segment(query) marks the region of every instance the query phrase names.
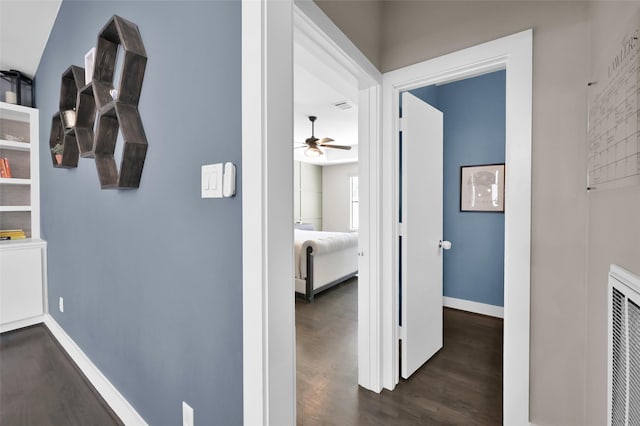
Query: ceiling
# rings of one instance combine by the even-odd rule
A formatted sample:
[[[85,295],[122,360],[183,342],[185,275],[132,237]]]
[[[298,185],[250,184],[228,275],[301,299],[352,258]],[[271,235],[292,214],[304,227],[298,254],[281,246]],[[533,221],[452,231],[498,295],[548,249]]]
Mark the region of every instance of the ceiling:
[[[323,149],[325,155],[316,158],[304,157],[304,149],[294,149],[294,155],[297,160],[323,165],[339,164],[357,161],[357,110],[358,88],[356,79],[349,73],[341,69],[339,64],[332,58],[330,53],[319,49],[312,50],[304,36],[299,36],[294,44],[294,142],[300,144],[311,135],[311,126],[307,116],[313,115],[318,117],[315,126],[315,137],[332,137],[336,144],[353,146],[350,151],[331,149]],[[32,78],[35,74],[62,1],[63,0],[0,0],[0,70],[17,69]],[[333,104],[345,101],[353,107],[342,110]]]
[[[0,69],[4,70],[15,69],[30,77],[34,76],[54,23],[62,0],[0,0]]]
[[[294,46],[294,146],[300,146],[311,134],[311,124],[308,117],[313,115],[317,117],[315,124],[315,137],[329,137],[335,140],[335,144],[353,146],[350,151],[334,149],[323,149],[324,155],[312,158],[304,156],[304,148],[294,150],[294,159],[320,165],[342,164],[357,161],[358,128],[357,124],[358,114],[357,104],[358,86],[356,79],[347,72],[341,69],[337,62],[321,51],[311,51],[297,40]],[[348,109],[341,109],[333,104],[345,101],[352,107]]]

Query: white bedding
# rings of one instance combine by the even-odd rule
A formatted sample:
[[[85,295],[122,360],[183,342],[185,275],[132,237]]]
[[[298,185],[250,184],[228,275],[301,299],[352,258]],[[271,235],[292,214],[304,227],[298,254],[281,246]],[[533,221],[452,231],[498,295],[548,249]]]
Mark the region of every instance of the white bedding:
[[[294,229],[295,276],[299,279],[305,279],[307,270],[306,261],[306,253],[307,247],[312,247],[314,256],[335,252],[351,248],[357,252],[358,236],[357,232],[347,233],[337,232],[311,231]]]

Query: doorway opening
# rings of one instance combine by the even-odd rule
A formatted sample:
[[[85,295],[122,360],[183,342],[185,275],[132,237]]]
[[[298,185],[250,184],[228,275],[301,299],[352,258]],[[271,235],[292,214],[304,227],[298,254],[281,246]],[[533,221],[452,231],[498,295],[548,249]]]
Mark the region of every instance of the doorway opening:
[[[308,38],[297,26],[294,30],[293,69],[294,82],[293,99],[294,130],[293,135],[293,205],[294,249],[296,358],[296,412],[298,424],[327,423],[346,399],[354,397],[352,390],[358,387],[358,258],[359,199],[358,194],[358,81],[326,50]],[[357,408],[357,400],[348,406]]]
[[[403,92],[401,98],[402,132],[399,139],[399,217],[401,222],[399,295],[400,357],[399,375],[405,379],[428,381],[459,391],[456,414],[461,423],[477,421],[486,424],[502,423],[502,326],[504,291],[504,208],[505,118],[505,70],[500,70],[474,77],[422,87]],[[435,393],[431,403],[446,410],[452,402]],[[469,198],[473,203],[464,203]]]
[[[503,418],[505,424],[528,423],[529,407],[530,262],[531,190],[532,31],[528,30],[384,74],[383,95],[383,120],[386,124],[383,141],[383,169],[386,175],[392,177],[390,184],[383,185],[383,200],[392,201],[391,207],[383,201],[383,235],[393,235],[391,241],[396,241],[401,234],[397,209],[399,172],[398,168],[399,124],[398,118],[400,93],[427,86],[460,80],[504,69],[506,73],[506,108],[505,161],[509,166],[505,185],[504,302]],[[397,283],[400,269],[398,247],[390,244],[383,254],[383,265],[393,265],[383,273],[383,282],[392,283],[383,285],[383,364],[384,388],[393,389],[399,382],[399,352],[397,343],[400,332],[397,326],[399,293]]]
[[[470,189],[468,182],[462,182],[462,167],[467,180],[477,172],[482,178],[494,164],[498,173],[508,169],[508,165],[503,169],[498,166],[505,165],[505,149],[506,111],[505,96],[506,70],[500,70],[460,80],[418,88],[409,92],[443,113],[444,126],[443,151],[443,239],[452,243],[452,248],[443,252],[443,306],[501,318],[504,316],[504,176],[487,175],[490,181],[483,185],[477,182],[478,196],[474,198],[476,206],[462,205],[463,192]],[[479,204],[484,192],[488,192],[490,204],[485,207]]]

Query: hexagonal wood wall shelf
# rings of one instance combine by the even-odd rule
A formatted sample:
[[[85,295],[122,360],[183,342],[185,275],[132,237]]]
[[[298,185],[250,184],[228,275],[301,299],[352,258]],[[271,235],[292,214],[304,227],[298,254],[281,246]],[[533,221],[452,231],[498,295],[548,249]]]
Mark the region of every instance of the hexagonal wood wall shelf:
[[[79,89],[84,85],[84,69],[76,66],[72,65],[62,75],[59,108],[59,112],[54,115],[52,119],[52,125],[50,141],[50,148],[61,142],[63,146],[62,162],[58,164],[53,153],[52,160],[54,167],[61,168],[73,168],[77,167],[79,154],[75,128],[76,105],[76,101]],[[71,123],[65,123],[65,117],[70,117]]]
[[[75,136],[66,132],[59,112],[53,115],[52,120],[50,139],[49,147],[52,148],[59,143],[63,144],[64,149],[61,162],[58,164],[54,154],[51,152],[51,156],[54,168],[73,168],[77,167],[78,159],[78,149]]]
[[[96,105],[93,92],[93,84],[89,83],[78,91],[77,97],[76,120],[75,132],[80,156],[84,158],[94,158],[94,126],[96,115]]]
[[[102,188],[133,188],[138,186],[140,179],[147,149],[147,144],[143,126],[137,108],[133,106],[116,102],[112,109],[108,109],[101,113],[96,137],[95,158],[101,185]],[[119,127],[124,140],[124,144],[119,175],[116,165],[114,154],[118,132]]]
[[[126,189],[139,187],[148,145],[138,106],[147,60],[146,53],[138,27],[133,23],[115,14],[101,30],[98,37],[95,55],[93,80],[85,85],[83,68],[72,66],[64,73],[60,101],[60,113],[53,118],[50,144],[52,148],[62,137],[64,142],[63,165],[55,167],[76,167],[78,155],[89,158],[95,158],[101,188],[106,189],[111,188]],[[76,122],[73,128],[65,130],[63,124],[64,110],[76,109]],[[114,77],[119,47],[124,50],[120,80],[116,91],[114,85]],[[116,165],[115,153],[119,131],[122,135],[123,145],[120,167]],[[70,147],[75,143],[75,165],[73,161],[74,149]],[[64,162],[69,156],[69,164]]]

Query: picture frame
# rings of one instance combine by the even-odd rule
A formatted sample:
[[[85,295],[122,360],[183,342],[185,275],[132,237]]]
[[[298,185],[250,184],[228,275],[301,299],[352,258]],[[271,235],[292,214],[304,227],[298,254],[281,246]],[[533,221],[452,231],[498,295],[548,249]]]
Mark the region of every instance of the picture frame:
[[[505,163],[499,163],[496,164],[460,166],[460,212],[491,212],[504,213],[505,177]]]

